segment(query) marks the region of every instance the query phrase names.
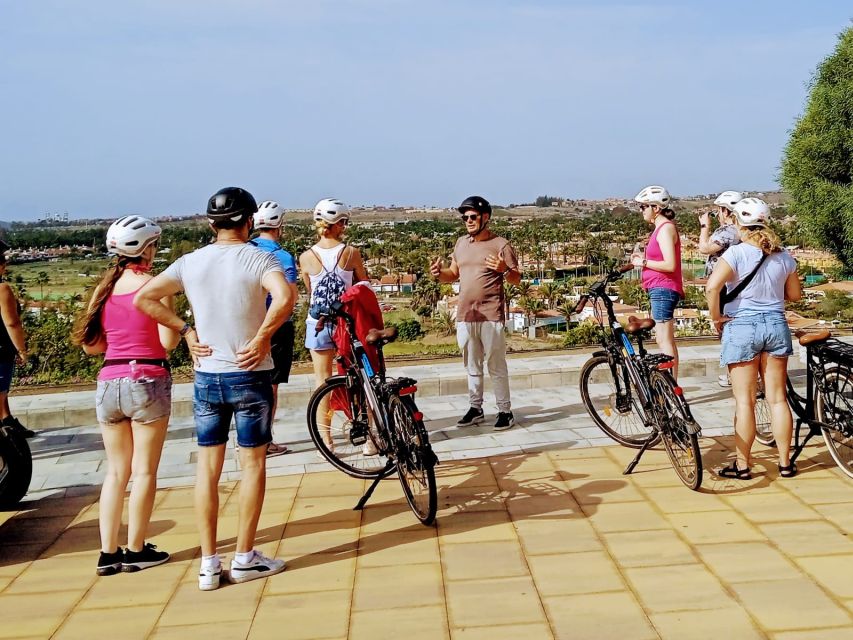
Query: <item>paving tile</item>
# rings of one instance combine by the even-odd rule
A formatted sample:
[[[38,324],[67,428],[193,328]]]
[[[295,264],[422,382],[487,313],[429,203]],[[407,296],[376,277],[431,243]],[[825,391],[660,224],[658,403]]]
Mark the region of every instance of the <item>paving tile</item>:
[[[410,564],[438,563],[440,559],[436,529],[422,527],[413,531],[397,531],[383,532],[367,535],[362,535],[358,544],[358,568],[366,567],[391,566]]]
[[[515,531],[509,518],[508,514],[499,512],[474,512],[472,513],[463,513],[442,517],[437,520],[441,543],[454,543],[492,541],[513,541],[517,539]]]
[[[734,602],[724,590],[719,581],[700,564],[686,564],[686,565],[651,568],[637,568],[625,570],[626,577],[641,600],[645,609],[651,613],[690,610],[710,610],[728,608],[734,606]]]
[[[567,481],[571,489],[571,495],[580,505],[594,505],[604,502],[631,502],[644,501],[645,498],[632,483],[622,480],[595,480],[584,479]]]
[[[445,606],[428,606],[406,609],[389,609],[381,612],[371,611],[353,611],[350,622],[349,640],[376,640],[380,638],[395,638],[404,635],[406,639],[439,640],[449,637]]]
[[[606,553],[598,551],[547,556],[531,556],[528,561],[538,592],[544,597],[625,590],[625,585],[613,562]]]
[[[812,522],[780,523],[760,525],[761,531],[786,554],[793,557],[816,556],[831,554],[848,554],[853,553],[853,541],[833,526],[822,521]]]
[[[56,640],[89,640],[100,630],[112,629],[119,630],[121,640],[146,639],[154,626],[163,608],[163,605],[150,606],[117,607],[104,610],[78,610],[74,612],[67,618],[58,631],[52,638]]]
[[[725,511],[731,508],[719,497],[713,494],[686,490],[682,485],[672,487],[647,487],[643,490],[664,514],[686,513],[696,513],[706,511]]]
[[[635,531],[642,530],[665,529],[671,528],[669,523],[647,503],[605,503],[597,505],[582,505],[582,509],[594,526],[601,532]]]
[[[730,607],[725,609],[710,611],[703,610],[685,611],[652,614],[651,619],[662,640],[706,640],[710,638],[727,638],[733,640],[762,640],[766,638],[765,634],[757,628],[747,613],[739,607]]]
[[[648,531],[611,533],[602,534],[611,555],[621,567],[649,567],[692,563],[696,562],[696,558],[687,545],[671,530],[652,530]]]
[[[5,590],[3,594],[18,594],[78,590],[82,593],[94,582],[96,577],[94,570],[97,554],[87,558],[69,557],[53,557],[39,560],[30,564]]]
[[[797,562],[802,568],[822,585],[837,597],[843,599],[853,599],[853,555],[845,556],[825,556],[798,558]]]
[[[445,580],[453,580],[478,579],[523,576],[530,575],[520,545],[516,542],[481,542],[466,544],[445,544],[442,548],[441,557]]]
[[[797,579],[802,575],[788,558],[767,542],[739,542],[723,544],[697,545],[696,549],[701,559],[723,580],[730,583],[756,581],[775,579]]]
[[[506,509],[513,521],[517,521],[540,517],[556,518],[577,516],[582,513],[580,507],[568,492],[562,495],[546,496],[532,496],[518,495],[507,498],[506,503]]]
[[[233,640],[239,638],[245,638],[249,632],[251,621],[227,621],[185,626],[179,626],[157,627],[149,637],[149,640],[184,640],[198,638],[206,640]]]
[[[440,514],[449,514],[465,512],[494,511],[506,511],[504,495],[494,487],[482,488],[458,486],[460,487],[446,487],[438,490],[438,509]]]
[[[339,497],[343,496],[349,498],[355,497],[356,501],[364,492],[366,488],[366,481],[350,477],[337,471],[330,472],[306,474],[299,485],[298,494],[301,499],[316,497]]]
[[[199,590],[197,580],[182,583],[171,598],[160,619],[158,626],[167,626],[205,624],[211,620],[232,621],[243,621],[252,619],[266,581],[276,579],[273,577],[238,585],[223,584],[218,590],[204,592]]]
[[[284,636],[291,640],[318,640],[330,638],[347,638],[349,623],[350,591],[344,591],[329,591],[321,595],[317,593],[265,596],[258,607],[248,638],[250,640],[265,640]]]
[[[415,532],[425,528],[423,524],[416,519],[407,502],[402,502],[391,505],[372,505],[368,504],[362,512],[361,529],[361,535],[370,535],[390,531],[402,532],[407,531]]]
[[[589,521],[584,518],[547,518],[523,520],[514,522],[517,534],[527,555],[557,554],[563,553],[598,550],[602,548],[601,540]]]
[[[0,598],[0,638],[21,638],[31,636],[49,637],[59,626],[72,608],[82,595],[80,591],[51,592],[49,599],[42,594],[4,595]]]
[[[347,555],[315,554],[287,560],[287,570],[268,583],[265,594],[276,595],[319,591],[352,589],[355,572],[356,562],[355,552]]]
[[[544,623],[546,619],[540,603],[540,598],[530,577],[517,577],[485,580],[457,581],[446,583],[447,605],[451,628],[463,628],[473,626],[505,625],[527,623]]]
[[[346,523],[356,527],[361,519],[361,513],[353,510],[354,502],[351,497],[315,497],[303,499],[298,496],[293,505],[290,517],[290,522],[301,524],[334,523]]]
[[[836,504],[814,505],[814,509],[824,518],[837,526],[844,531],[853,531],[853,509],[847,504],[840,503]],[[0,549],[1,554],[3,549]]]
[[[455,628],[451,630],[451,640],[517,640],[521,638],[533,640],[549,640],[554,637],[548,624],[544,623],[530,624],[495,626],[473,627]]]
[[[834,603],[817,587],[804,577],[794,579],[750,582],[733,584],[731,588],[743,605],[764,629],[774,631],[805,629],[845,625],[850,624],[850,614]]]
[[[388,567],[376,567],[359,569],[356,575],[352,603],[352,611],[387,609],[403,607],[413,607],[442,604],[444,600],[441,571],[440,567],[435,564],[410,565]]]
[[[554,637],[558,640],[618,640],[622,639],[641,640],[658,640],[659,636],[650,625],[647,617],[631,593],[627,592],[604,593],[544,598],[544,605],[554,631]]]
[[[751,521],[757,523],[803,521],[813,521],[819,516],[815,511],[807,506],[799,499],[788,493],[771,493],[760,495],[746,495],[730,496],[726,499],[734,508]]]
[[[732,510],[725,512],[708,512],[688,514],[672,514],[667,517],[675,530],[693,544],[751,541],[760,541],[764,539],[759,531],[744,518]]]
[[[351,552],[358,548],[358,528],[345,524],[300,524],[288,521],[284,530],[284,536],[280,544],[279,552],[282,557],[293,557],[305,554],[323,553],[330,554]]]
[[[773,635],[773,640],[815,640],[819,638],[819,640],[849,640],[853,635],[853,626],[846,626],[831,629],[825,628],[817,630],[782,632]]]
[[[538,471],[554,471],[555,467],[553,462],[545,453],[539,454],[516,456],[496,456],[489,458],[489,462],[496,477],[511,475],[518,473]]]
[[[806,475],[799,475],[795,478],[785,480],[781,487],[797,496],[805,503],[811,505],[843,503],[853,503],[853,493],[851,489],[849,479],[840,479],[829,476],[805,479]]]

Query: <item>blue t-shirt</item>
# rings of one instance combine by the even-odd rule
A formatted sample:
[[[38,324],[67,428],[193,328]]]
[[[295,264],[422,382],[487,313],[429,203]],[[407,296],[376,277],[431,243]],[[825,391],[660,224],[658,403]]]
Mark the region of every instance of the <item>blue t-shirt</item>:
[[[294,257],[287,251],[280,246],[277,242],[270,239],[259,237],[249,241],[262,250],[273,254],[278,260],[284,272],[285,278],[288,283],[293,284],[297,283],[297,271]],[[267,309],[271,303],[271,296],[267,295]]]
[[[758,270],[752,280],[736,299],[726,305],[724,313],[731,317],[750,315],[772,312],[784,312],[784,299],[785,283],[789,275],[797,271],[797,263],[787,251],[782,251],[770,254]],[[762,250],[750,244],[742,242],[727,249],[721,257],[735,272],[733,279],[727,282],[727,290],[733,289],[756,268],[762,257]]]

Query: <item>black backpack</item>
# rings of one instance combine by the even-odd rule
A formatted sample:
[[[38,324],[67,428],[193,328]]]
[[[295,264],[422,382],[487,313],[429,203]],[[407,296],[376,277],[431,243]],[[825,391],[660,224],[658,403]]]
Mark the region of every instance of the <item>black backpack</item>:
[[[345,282],[337,273],[335,269],[327,270],[320,256],[312,249],[310,249],[320,263],[324,273],[312,290],[311,298],[312,302],[309,308],[309,314],[312,318],[317,319],[329,313],[332,304],[339,301],[347,287]],[[338,257],[338,261],[346,249],[345,245]],[[335,266],[337,266],[337,259]]]

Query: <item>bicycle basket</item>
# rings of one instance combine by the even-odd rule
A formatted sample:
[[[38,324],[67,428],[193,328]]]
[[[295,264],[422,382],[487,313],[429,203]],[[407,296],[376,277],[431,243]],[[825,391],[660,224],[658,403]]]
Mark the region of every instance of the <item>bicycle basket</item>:
[[[834,339],[821,344],[816,348],[816,352],[820,359],[824,361],[839,364],[853,369],[853,345]]]

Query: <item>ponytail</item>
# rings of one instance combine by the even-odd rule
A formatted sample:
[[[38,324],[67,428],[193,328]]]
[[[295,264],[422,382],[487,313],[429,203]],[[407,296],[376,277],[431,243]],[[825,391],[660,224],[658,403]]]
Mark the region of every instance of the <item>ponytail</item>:
[[[760,226],[746,226],[741,228],[741,237],[744,242],[749,242],[756,245],[765,254],[769,254],[778,252],[782,250],[781,241],[779,237],[773,230],[768,227]]]

